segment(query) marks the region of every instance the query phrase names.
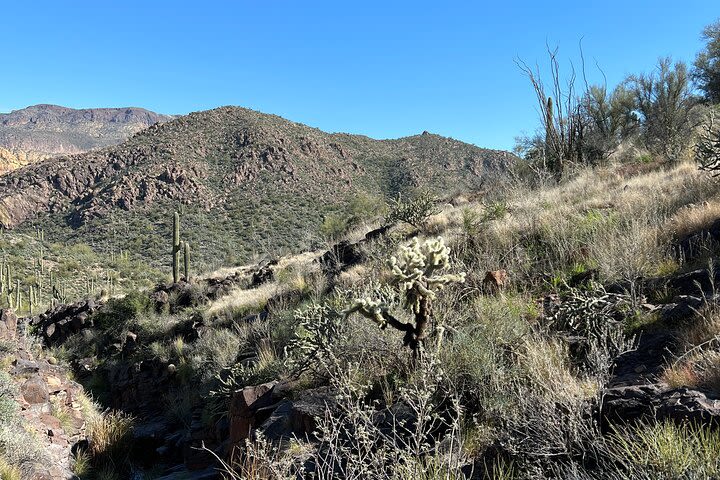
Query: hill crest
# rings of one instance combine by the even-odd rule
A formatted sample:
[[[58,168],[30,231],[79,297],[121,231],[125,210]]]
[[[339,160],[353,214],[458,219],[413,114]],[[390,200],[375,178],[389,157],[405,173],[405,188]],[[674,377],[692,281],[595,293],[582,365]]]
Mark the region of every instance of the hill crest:
[[[171,120],[172,116],[158,114],[145,109],[135,107],[75,109],[51,104],[40,104],[6,113],[0,113],[0,174],[54,156],[80,153],[121,143],[135,133],[156,123]]]

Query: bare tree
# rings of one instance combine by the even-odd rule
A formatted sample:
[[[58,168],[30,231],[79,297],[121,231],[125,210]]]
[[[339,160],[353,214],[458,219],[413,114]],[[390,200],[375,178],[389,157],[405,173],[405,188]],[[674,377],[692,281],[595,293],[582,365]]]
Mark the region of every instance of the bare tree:
[[[583,143],[584,125],[581,113],[582,105],[576,91],[576,74],[572,65],[569,78],[564,83],[561,79],[559,63],[557,57],[558,48],[553,50],[548,47],[547,51],[549,58],[551,83],[547,87],[543,81],[539,66],[532,68],[522,61],[518,59],[516,63],[531,82],[537,97],[544,136],[543,149],[543,159],[547,168],[555,174],[556,180],[561,178],[567,164],[583,163]]]

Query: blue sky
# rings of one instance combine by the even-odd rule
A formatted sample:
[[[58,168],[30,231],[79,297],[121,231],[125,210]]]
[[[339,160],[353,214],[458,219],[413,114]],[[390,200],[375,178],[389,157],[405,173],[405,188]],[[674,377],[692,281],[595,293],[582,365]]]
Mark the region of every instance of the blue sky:
[[[0,113],[39,103],[53,103],[73,107],[138,106],[164,113],[184,113],[226,105],[238,105],[272,113],[326,130],[365,134],[377,138],[391,138],[430,131],[491,148],[512,148],[514,136],[534,130],[537,120],[533,92],[513,59],[544,65],[546,43],[560,48],[560,59],[577,61],[580,38],[588,65],[600,64],[611,86],[630,74],[651,70],[660,55],[691,62],[702,45],[700,31],[720,15],[720,5],[714,0],[674,2],[663,0],[453,2],[357,1],[156,1],[89,2],[69,0],[62,2],[4,2],[0,8],[1,51],[0,62]],[[589,80],[600,80],[597,70],[588,66]]]

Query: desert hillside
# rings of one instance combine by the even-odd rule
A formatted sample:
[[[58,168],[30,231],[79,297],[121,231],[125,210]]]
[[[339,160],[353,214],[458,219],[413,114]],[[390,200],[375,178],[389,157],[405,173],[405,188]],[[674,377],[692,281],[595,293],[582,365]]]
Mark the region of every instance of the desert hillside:
[[[320,228],[331,217],[374,208],[357,202],[381,204],[389,197],[425,190],[444,195],[488,187],[502,177],[515,156],[507,152],[484,149],[429,133],[393,140],[376,140],[357,135],[331,134],[275,116],[237,107],[227,107],[195,113],[143,130],[120,145],[82,154],[58,157],[0,176],[0,222],[4,227],[30,231],[41,226],[53,240],[96,244],[104,243],[109,249],[130,251],[156,263],[167,263],[165,237],[174,210],[183,208],[188,237],[201,261],[230,262],[248,260],[253,252],[303,249],[324,239]]]
[[[3,49],[0,106],[52,98],[72,104],[152,104],[183,115],[167,116],[136,108],[78,110],[43,104],[0,115],[0,480],[719,480],[720,470],[720,20],[708,2],[640,8],[610,0],[588,14],[588,4],[542,5],[530,1],[437,3],[413,8],[370,0],[361,4],[297,2],[174,2],[172,10],[151,2],[80,6],[7,1],[2,37],[16,40]]]

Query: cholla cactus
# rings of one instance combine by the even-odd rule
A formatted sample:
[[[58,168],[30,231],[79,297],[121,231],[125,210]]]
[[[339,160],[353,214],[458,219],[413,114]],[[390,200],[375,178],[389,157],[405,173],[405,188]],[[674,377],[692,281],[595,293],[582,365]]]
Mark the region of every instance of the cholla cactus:
[[[441,272],[449,267],[449,250],[441,236],[421,243],[415,237],[409,246],[402,247],[398,256],[391,258],[390,265],[392,269],[393,281],[404,295],[404,305],[414,316],[414,323],[402,322],[392,315],[387,304],[370,298],[356,300],[352,307],[345,311],[346,316],[357,312],[376,323],[383,329],[389,325],[405,333],[404,344],[412,349],[415,359],[420,356],[422,346],[427,335],[428,326],[432,313],[432,302],[436,297],[436,292],[449,283],[461,283],[465,281],[465,273],[453,274]]]
[[[704,126],[704,131],[700,136],[699,140],[695,147],[695,157],[699,164],[700,170],[709,171],[713,177],[720,176],[720,131],[715,127],[713,115],[711,116],[708,124]]]

